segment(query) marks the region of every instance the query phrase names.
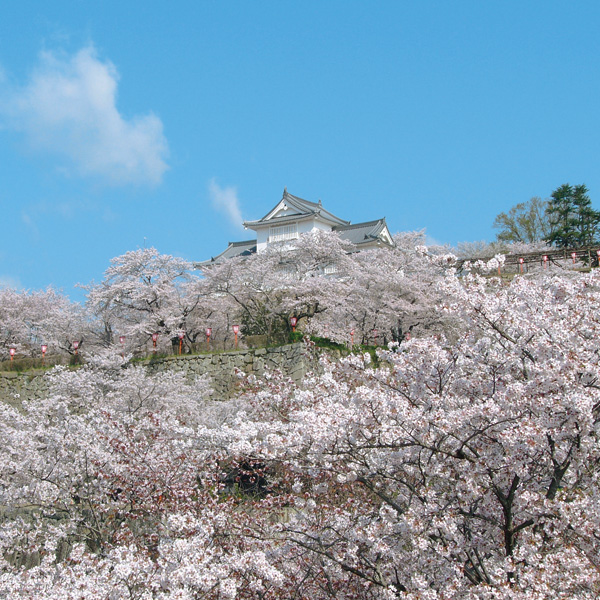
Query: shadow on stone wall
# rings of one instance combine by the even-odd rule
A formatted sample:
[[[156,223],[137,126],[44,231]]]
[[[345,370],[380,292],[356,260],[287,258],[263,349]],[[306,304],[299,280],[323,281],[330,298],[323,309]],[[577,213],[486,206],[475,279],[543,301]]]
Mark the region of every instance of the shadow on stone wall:
[[[159,357],[136,363],[146,366],[154,372],[171,371],[183,372],[191,379],[203,375],[208,375],[213,392],[212,398],[216,400],[224,400],[232,398],[236,393],[240,381],[239,372],[249,375],[261,376],[267,372],[278,370],[284,375],[300,383],[306,374],[317,367],[318,359],[315,351],[303,343],[294,343],[276,347],[249,349],[211,354],[189,355]],[[44,376],[47,371],[40,370],[24,372],[0,372],[0,401],[19,407],[22,401],[43,397],[48,392],[48,382]]]
[[[250,349],[214,354],[172,356],[151,360],[146,364],[156,372],[168,370],[181,371],[191,378],[203,375],[207,375],[210,379],[213,390],[213,400],[225,400],[234,396],[240,379],[238,373],[242,372],[246,375],[255,375],[260,377],[267,372],[281,371],[284,376],[289,377],[299,384],[306,374],[318,366],[317,354],[303,343],[295,343],[271,348],[262,348]]]

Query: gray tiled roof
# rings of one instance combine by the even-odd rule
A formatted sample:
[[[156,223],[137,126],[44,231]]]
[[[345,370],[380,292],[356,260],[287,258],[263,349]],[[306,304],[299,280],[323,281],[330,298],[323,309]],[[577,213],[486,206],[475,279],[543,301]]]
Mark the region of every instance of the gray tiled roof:
[[[367,222],[359,223],[352,225],[334,227],[333,231],[339,233],[341,239],[349,241],[354,244],[357,245],[373,242],[380,238],[380,234],[387,228],[385,218]]]
[[[354,244],[358,249],[378,242],[389,245],[388,237],[389,233],[385,218],[351,225],[349,221],[345,221],[323,209],[320,201],[317,203],[311,202],[290,194],[284,189],[282,198],[276,206],[262,218],[256,221],[244,222],[244,226],[251,228],[262,226],[301,221],[319,216],[333,225],[333,230],[339,234],[341,239],[346,240]],[[239,242],[229,242],[228,247],[220,254],[209,260],[194,264],[197,269],[224,261],[238,256],[249,256],[257,252],[257,239]],[[284,216],[266,219],[283,200],[290,211]]]
[[[284,190],[282,198],[279,202],[284,201],[288,207],[296,211],[285,216],[272,218],[267,220],[273,209],[259,220],[244,222],[244,226],[249,228],[267,223],[271,225],[292,221],[298,221],[300,217],[304,218],[314,216],[319,216],[328,221],[337,223],[340,225],[349,225],[350,222],[339,218],[323,208],[320,202],[316,203],[308,201],[288,193],[286,188]]]
[[[221,253],[215,257],[213,257],[209,260],[203,261],[194,265],[197,267],[206,266],[212,264],[219,263],[231,258],[239,256],[247,256],[256,253],[257,240],[247,240],[249,241],[233,242],[229,242],[227,248]]]

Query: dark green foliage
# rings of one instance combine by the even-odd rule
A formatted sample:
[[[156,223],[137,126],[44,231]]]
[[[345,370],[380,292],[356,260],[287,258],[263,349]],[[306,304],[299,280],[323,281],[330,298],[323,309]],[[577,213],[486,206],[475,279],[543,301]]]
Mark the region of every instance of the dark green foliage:
[[[573,201],[576,215],[574,225],[576,231],[577,245],[584,247],[594,244],[598,238],[598,232],[600,221],[600,211],[597,211],[592,208],[591,201],[587,193],[588,191],[585,185],[581,185],[574,188]]]
[[[303,332],[299,331],[294,331],[296,332],[290,332],[289,337],[289,342],[292,343],[299,342],[303,340],[304,336]]]
[[[547,213],[550,223],[551,231],[548,241],[555,246],[567,248],[591,246],[597,242],[600,224],[600,212],[593,209],[587,187],[583,185],[572,186],[568,184],[563,184],[553,192],[548,204]]]
[[[47,356],[43,362],[41,358],[33,357],[22,357],[16,358],[12,361],[8,360],[0,362],[0,372],[24,372],[36,369],[50,369],[57,365],[64,364],[68,362],[64,356],[58,355]]]
[[[320,337],[316,336],[310,336],[310,340],[319,348],[325,348],[347,352],[348,348],[344,345],[333,341],[327,338]]]
[[[287,313],[280,314],[272,312],[267,305],[258,298],[252,301],[252,310],[247,310],[242,313],[241,324],[241,333],[244,337],[251,336],[266,336],[267,345],[285,342],[290,331],[290,327]]]

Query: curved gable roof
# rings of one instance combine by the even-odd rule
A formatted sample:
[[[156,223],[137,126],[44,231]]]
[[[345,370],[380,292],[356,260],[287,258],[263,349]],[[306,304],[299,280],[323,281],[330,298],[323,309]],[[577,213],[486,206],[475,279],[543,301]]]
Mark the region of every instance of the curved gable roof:
[[[257,240],[247,240],[249,241],[233,242],[229,242],[228,246],[225,250],[215,257],[211,257],[211,259],[197,263],[193,266],[197,268],[222,262],[228,259],[240,256],[248,256],[256,253],[257,245]]]
[[[321,202],[315,203],[293,195],[287,192],[287,188],[285,188],[281,199],[275,207],[259,220],[247,221],[243,223],[244,227],[253,229],[259,227],[314,217],[330,223],[334,226],[339,225],[348,225],[351,223],[334,215],[323,208]]]
[[[351,225],[334,227],[333,230],[339,234],[341,239],[347,240],[356,245],[371,243],[378,241],[385,243],[387,245],[393,245],[392,238],[386,224],[385,218]]]

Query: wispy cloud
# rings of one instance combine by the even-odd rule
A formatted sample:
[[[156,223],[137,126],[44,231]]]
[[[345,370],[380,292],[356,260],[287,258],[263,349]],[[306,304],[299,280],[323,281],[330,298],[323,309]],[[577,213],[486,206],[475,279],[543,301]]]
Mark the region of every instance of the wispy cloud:
[[[21,215],[21,220],[31,235],[35,238],[40,238],[40,227],[47,229],[48,218],[54,219],[59,218],[64,221],[73,221],[84,217],[90,219],[101,219],[105,222],[114,222],[117,218],[114,212],[109,207],[97,202],[89,200],[85,198],[74,198],[74,199],[55,202],[44,200],[30,205],[22,210]]]
[[[213,178],[209,183],[209,193],[213,207],[217,210],[225,215],[233,226],[238,229],[243,230],[242,222],[243,222],[237,194],[237,188],[232,186],[226,187],[220,187]]]
[[[428,234],[426,234],[426,238],[425,243],[429,246],[445,246],[448,245],[439,241],[439,240]]]
[[[0,110],[5,126],[22,132],[31,148],[67,158],[67,171],[75,171],[82,175],[100,177],[112,184],[159,184],[168,167],[166,163],[168,148],[161,120],[154,114],[139,115],[129,119],[124,118],[117,109],[116,102],[119,76],[112,62],[100,60],[94,48],[89,46],[72,55],[45,52],[40,55],[40,62],[24,87],[9,87],[5,79],[0,100]]]
[[[39,238],[39,230],[37,225],[34,219],[30,213],[23,211],[21,214],[21,219],[23,223],[29,231],[31,235],[35,238]]]

